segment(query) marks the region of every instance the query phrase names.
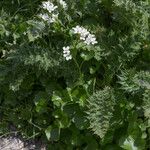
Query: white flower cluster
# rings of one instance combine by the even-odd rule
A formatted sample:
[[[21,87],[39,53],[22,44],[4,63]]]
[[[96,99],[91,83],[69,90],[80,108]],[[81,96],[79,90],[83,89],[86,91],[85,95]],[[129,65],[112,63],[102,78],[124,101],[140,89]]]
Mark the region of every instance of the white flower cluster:
[[[43,9],[48,11],[49,13],[40,14],[39,17],[43,19],[45,21],[49,23],[52,23],[57,21],[58,17],[58,12],[57,14],[53,12],[59,7],[57,6],[55,6],[52,2],[48,1],[45,2],[42,2],[42,7]]]
[[[53,14],[50,16],[47,14],[40,14],[39,17],[43,19],[43,20],[49,22],[47,23],[51,23],[56,22],[56,21],[58,18],[58,14]]]
[[[58,6],[54,6],[54,4],[49,1],[45,2],[42,2],[42,8],[46,10],[50,13],[52,13],[56,8],[57,10]]]
[[[80,36],[80,40],[83,40],[85,44],[89,45],[92,44],[92,45],[97,44],[96,38],[94,34],[90,34],[90,32],[86,29],[83,27],[77,26],[73,28],[71,29],[73,29],[73,33],[75,34],[79,34]]]
[[[72,59],[72,57],[70,53],[70,47],[68,45],[67,47],[63,47],[63,55],[67,61]]]
[[[65,1],[61,0],[59,0],[60,6],[61,4],[63,8],[66,9],[67,7],[67,3]]]
[[[41,8],[48,11],[48,13],[40,14],[39,17],[43,19],[43,20],[49,22],[47,23],[52,23],[57,21],[59,13],[57,13],[59,12],[55,13],[57,8],[59,7],[57,6],[55,6],[52,2],[48,1],[44,1],[46,2],[42,2],[42,4]],[[65,1],[61,0],[59,0],[60,6],[61,4],[63,8],[66,9],[67,7],[67,5]]]

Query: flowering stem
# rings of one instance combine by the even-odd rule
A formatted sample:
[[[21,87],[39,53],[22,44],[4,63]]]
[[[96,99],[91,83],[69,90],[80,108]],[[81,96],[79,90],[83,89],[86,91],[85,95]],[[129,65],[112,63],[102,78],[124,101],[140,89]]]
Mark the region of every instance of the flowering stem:
[[[78,69],[79,73],[79,81],[82,81],[82,76],[83,78],[81,70],[82,64],[79,66],[79,65],[75,58],[73,58],[74,61]]]
[[[82,63],[80,65],[80,71],[82,67],[84,62],[86,61],[82,61]]]

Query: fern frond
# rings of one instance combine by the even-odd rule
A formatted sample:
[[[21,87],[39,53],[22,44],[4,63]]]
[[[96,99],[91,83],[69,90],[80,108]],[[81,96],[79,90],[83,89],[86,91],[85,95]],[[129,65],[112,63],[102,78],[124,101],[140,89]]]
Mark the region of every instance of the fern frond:
[[[105,87],[104,90],[102,90],[98,91],[91,96],[88,100],[88,108],[89,108],[87,112],[87,117],[90,123],[90,127],[94,133],[95,134],[99,136],[101,138],[103,138],[107,132],[110,126],[110,120],[113,116],[114,107],[115,103],[115,99],[114,97],[113,90],[109,87]]]
[[[136,72],[135,70],[127,70],[121,73],[123,74],[120,76],[119,77],[120,81],[118,82],[121,84],[121,88],[127,92],[135,94],[136,93],[143,89],[150,89],[150,73],[145,71]]]

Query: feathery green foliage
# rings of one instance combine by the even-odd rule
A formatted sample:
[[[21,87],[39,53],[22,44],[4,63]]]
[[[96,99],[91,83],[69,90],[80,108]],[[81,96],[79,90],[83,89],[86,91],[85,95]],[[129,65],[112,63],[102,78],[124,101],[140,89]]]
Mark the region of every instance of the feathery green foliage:
[[[95,93],[89,98],[88,103],[88,113],[87,111],[89,122],[90,120],[90,127],[93,131],[96,134],[102,138],[104,137],[108,130],[110,126],[110,120],[111,120],[113,116],[114,106],[116,102],[115,99],[112,88],[106,87],[105,86],[104,90],[101,90]]]
[[[42,0],[1,0],[0,3],[0,134],[4,134],[9,132],[9,126],[13,125],[25,139],[39,138],[47,143],[47,149],[74,150],[72,149],[91,150],[108,150],[112,149],[117,150],[123,149],[130,150],[146,150],[150,148],[150,62],[150,30],[149,26],[150,16],[150,0],[144,0],[67,0],[63,1],[57,0],[49,0],[50,6],[45,7],[46,1]]]

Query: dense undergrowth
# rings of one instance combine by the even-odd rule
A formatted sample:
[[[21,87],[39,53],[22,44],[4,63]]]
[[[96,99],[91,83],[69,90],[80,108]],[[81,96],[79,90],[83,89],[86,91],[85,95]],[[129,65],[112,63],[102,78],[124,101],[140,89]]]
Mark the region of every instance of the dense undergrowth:
[[[40,0],[1,0],[0,3],[0,134],[2,135],[9,132],[9,124],[14,125],[22,136],[28,139],[35,138],[40,138],[46,142],[49,150],[124,150],[148,150],[150,147],[150,30],[149,26],[150,18],[150,0],[68,0],[64,1],[60,0],[52,0],[48,2]]]

